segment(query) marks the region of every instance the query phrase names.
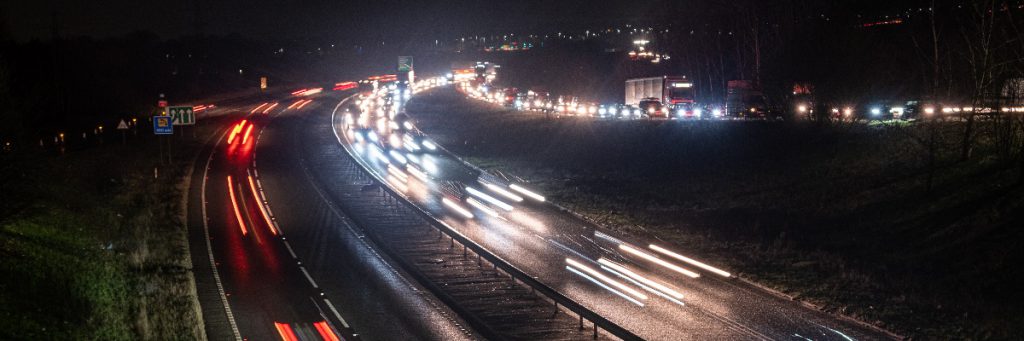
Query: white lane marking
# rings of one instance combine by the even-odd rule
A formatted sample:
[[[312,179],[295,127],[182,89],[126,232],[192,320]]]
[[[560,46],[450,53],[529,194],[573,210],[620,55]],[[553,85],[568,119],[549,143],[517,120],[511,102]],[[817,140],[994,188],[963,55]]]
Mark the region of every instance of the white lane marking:
[[[342,317],[334,306],[329,299],[325,298],[323,300],[327,305],[335,316],[342,324],[345,328],[350,328],[350,327],[346,320]]]
[[[316,283],[312,278],[305,268],[306,267],[300,266],[299,267],[299,268],[313,287],[315,289],[319,289],[318,285]]]
[[[238,328],[226,296],[216,265],[210,240],[206,203],[206,188],[208,173],[213,156],[220,141],[226,133],[226,130],[217,140],[211,151],[204,170],[203,181],[201,187],[202,214],[204,233],[208,254],[214,277],[229,323],[236,340],[241,341],[242,339]]]
[[[298,259],[296,254],[293,250],[290,245],[287,241],[284,241],[284,244],[289,252],[293,258],[294,259]]]

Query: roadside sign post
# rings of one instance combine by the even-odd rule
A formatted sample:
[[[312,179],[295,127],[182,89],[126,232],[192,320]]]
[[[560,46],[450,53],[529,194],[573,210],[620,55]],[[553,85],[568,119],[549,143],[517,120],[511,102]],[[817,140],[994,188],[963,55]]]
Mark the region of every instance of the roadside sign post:
[[[116,129],[120,131],[122,136],[122,146],[126,145],[126,131],[129,127],[124,119],[122,119],[117,126]]]
[[[194,125],[196,121],[194,112],[192,106],[171,106],[167,108],[167,115],[171,117],[173,125],[178,126]],[[182,138],[184,138],[184,127],[182,127],[181,134]]]
[[[398,56],[398,64],[397,71],[401,73],[402,72],[410,72],[413,68],[413,56]]]
[[[153,127],[155,135],[169,135],[173,134],[172,116],[153,116]]]
[[[172,123],[177,126],[190,125],[195,125],[195,116],[192,106],[172,106],[167,109],[168,114],[172,119]]]
[[[163,143],[167,140],[160,135],[169,135],[173,134],[173,122],[171,116],[153,116],[153,128],[154,134],[158,136],[159,139],[158,144],[160,151],[160,158],[163,163]],[[170,149],[168,144],[168,164],[170,161]]]
[[[397,66],[397,75],[400,81],[405,81],[410,86],[415,81],[414,78],[413,56],[399,56]]]

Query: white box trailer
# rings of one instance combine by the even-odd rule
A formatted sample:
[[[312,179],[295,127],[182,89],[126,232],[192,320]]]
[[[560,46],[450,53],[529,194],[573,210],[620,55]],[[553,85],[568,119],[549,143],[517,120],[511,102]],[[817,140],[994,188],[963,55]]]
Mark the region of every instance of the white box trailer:
[[[661,76],[657,77],[637,78],[625,80],[625,94],[624,105],[637,106],[644,98],[656,98],[663,104],[671,107],[680,104],[688,103],[690,104],[694,103],[693,87],[693,83],[684,76]]]

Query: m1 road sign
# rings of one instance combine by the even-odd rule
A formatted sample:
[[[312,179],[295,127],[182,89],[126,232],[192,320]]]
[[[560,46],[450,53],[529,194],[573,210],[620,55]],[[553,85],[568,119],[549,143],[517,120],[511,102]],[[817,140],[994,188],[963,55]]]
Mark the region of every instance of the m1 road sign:
[[[397,72],[408,72],[412,71],[413,67],[413,56],[399,56],[398,61]]]
[[[195,116],[193,111],[193,107],[189,106],[174,106],[168,108],[168,116],[172,117],[173,125],[195,125]]]
[[[153,129],[155,135],[169,135],[173,134],[173,127],[172,120],[171,116],[153,116]]]

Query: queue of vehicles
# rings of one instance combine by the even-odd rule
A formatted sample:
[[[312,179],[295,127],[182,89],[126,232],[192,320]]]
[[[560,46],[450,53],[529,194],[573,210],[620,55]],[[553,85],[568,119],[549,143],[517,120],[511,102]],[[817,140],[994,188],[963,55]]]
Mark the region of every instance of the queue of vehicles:
[[[514,88],[500,88],[491,84],[462,82],[459,89],[471,97],[518,110],[539,112],[555,116],[581,116],[610,119],[656,119],[689,120],[710,119],[746,120],[837,120],[846,121],[909,120],[945,116],[955,116],[970,113],[986,115],[1001,113],[1024,113],[1024,107],[1018,106],[997,107],[993,106],[974,107],[928,100],[876,101],[847,105],[816,102],[812,85],[804,83],[794,85],[792,96],[788,97],[783,105],[772,105],[759,87],[751,81],[739,80],[728,82],[725,105],[702,103],[695,100],[693,83],[681,76],[664,76],[627,80],[625,86],[624,103],[604,104],[584,100],[576,96],[554,96],[544,89],[536,88],[525,90]]]

